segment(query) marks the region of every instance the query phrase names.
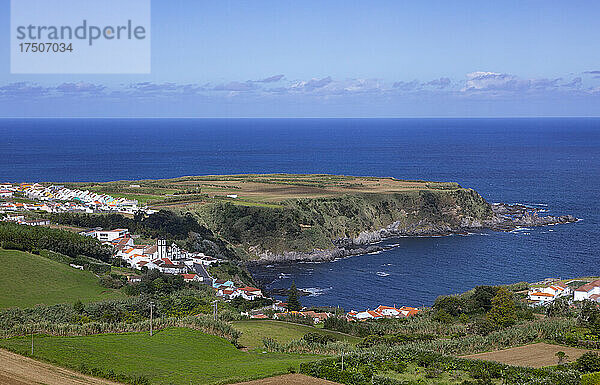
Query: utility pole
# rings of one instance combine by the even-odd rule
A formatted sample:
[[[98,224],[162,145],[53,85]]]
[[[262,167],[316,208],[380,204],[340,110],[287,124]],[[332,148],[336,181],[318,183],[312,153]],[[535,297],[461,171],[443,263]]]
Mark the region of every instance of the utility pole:
[[[152,302],[150,302],[150,336],[154,335],[153,334],[153,309],[154,303]]]
[[[344,351],[342,348],[341,361],[341,369],[343,372],[344,368]]]
[[[32,326],[31,335],[31,356],[35,355],[34,354],[34,330]]]
[[[214,300],[216,301],[213,301],[213,317],[215,321],[217,321],[218,309],[218,300]]]

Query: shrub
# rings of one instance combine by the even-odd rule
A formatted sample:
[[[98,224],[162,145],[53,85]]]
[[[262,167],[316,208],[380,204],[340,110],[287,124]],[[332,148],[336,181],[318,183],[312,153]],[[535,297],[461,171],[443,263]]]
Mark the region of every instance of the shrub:
[[[595,372],[593,373],[583,374],[581,381],[581,385],[600,385],[600,372]]]
[[[600,372],[600,357],[598,353],[592,352],[586,352],[576,360],[575,367],[582,372],[586,373],[595,372]]]
[[[328,335],[321,334],[319,333],[310,332],[305,334],[302,338],[306,342],[324,345],[330,342],[334,342],[338,340],[332,336]]]

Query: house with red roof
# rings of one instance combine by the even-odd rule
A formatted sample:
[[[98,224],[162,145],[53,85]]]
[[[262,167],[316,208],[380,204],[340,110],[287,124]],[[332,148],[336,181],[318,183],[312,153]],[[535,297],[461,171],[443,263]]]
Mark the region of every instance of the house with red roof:
[[[596,280],[589,283],[583,285],[575,290],[574,295],[574,301],[592,300],[600,303],[600,280]]]
[[[201,277],[194,273],[190,274],[181,274],[185,282],[200,282],[202,281]]]
[[[555,282],[551,284],[546,286],[530,288],[528,292],[528,300],[534,305],[543,305],[549,303],[553,301],[557,298],[563,296],[569,295],[573,292],[567,285],[561,282]]]
[[[394,318],[401,318],[413,316],[417,314],[420,310],[416,308],[406,306],[399,308],[381,305],[374,310],[368,310],[360,312],[354,311],[354,310],[346,314],[346,319],[349,321],[364,321],[373,319]]]
[[[249,286],[241,288],[236,289],[236,290],[241,297],[247,300],[252,300],[263,297],[262,291],[259,289],[252,287],[247,287]]]

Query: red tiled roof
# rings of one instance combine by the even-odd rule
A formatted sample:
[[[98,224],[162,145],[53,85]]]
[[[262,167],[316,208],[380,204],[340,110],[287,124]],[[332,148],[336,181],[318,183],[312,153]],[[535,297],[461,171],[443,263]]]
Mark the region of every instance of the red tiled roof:
[[[181,276],[185,279],[189,279],[189,280],[193,279],[198,275],[196,274],[181,274]]]
[[[246,292],[252,292],[259,291],[261,290],[253,287],[242,287],[244,288],[240,288],[238,289]]]
[[[367,313],[371,315],[372,317],[377,318],[383,317],[382,315],[375,311],[367,310]]]
[[[597,287],[600,287],[600,280],[596,280],[589,283],[583,285],[577,289],[575,290],[577,291],[584,292],[588,292]]]

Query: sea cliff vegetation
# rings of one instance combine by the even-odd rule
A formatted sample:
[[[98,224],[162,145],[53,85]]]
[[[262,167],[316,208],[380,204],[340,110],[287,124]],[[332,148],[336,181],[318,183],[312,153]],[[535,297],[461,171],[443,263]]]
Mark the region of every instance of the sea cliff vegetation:
[[[452,190],[428,191],[412,191],[400,193],[366,193],[328,197],[292,199],[281,202],[279,208],[235,205],[231,203],[215,203],[200,206],[194,209],[202,221],[217,234],[233,244],[240,245],[251,254],[256,255],[265,252],[280,253],[288,251],[305,252],[315,249],[329,249],[335,247],[335,241],[344,238],[357,238],[362,232],[376,231],[397,222],[399,226],[409,232],[435,234],[458,230],[465,221],[480,221],[490,219],[493,214],[489,204],[473,190],[459,188]]]

